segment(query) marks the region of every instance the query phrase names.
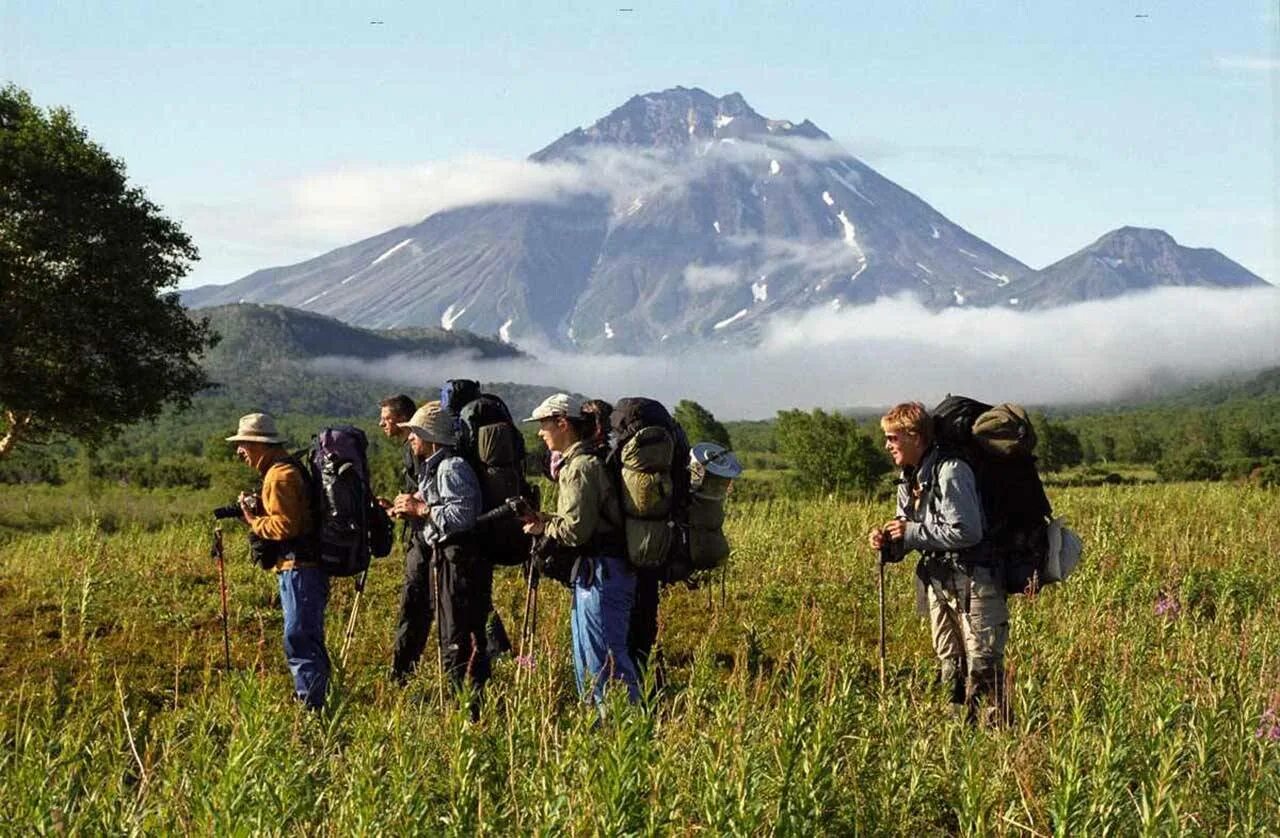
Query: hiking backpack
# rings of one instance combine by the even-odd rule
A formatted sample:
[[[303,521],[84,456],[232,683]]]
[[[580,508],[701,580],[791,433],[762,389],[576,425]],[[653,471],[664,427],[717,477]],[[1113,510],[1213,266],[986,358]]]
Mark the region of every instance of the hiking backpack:
[[[310,491],[315,524],[316,561],[332,576],[355,576],[367,570],[371,556],[381,558],[389,554],[392,546],[392,524],[386,512],[378,505],[370,488],[366,435],[359,429],[346,424],[322,429],[313,439],[310,447],[294,455],[302,470]]]
[[[994,406],[966,397],[949,395],[933,410],[934,440],[944,453],[937,461],[938,465],[949,457],[963,459],[973,471],[985,518],[984,541],[999,560],[1007,590],[1011,593],[1032,592],[1051,581],[1044,572],[1048,549],[1048,535],[1052,510],[1036,467],[1034,429],[1023,407],[1008,403]]]
[[[504,505],[508,498],[523,497],[536,509],[540,500],[524,474],[526,451],[524,439],[503,400],[496,395],[482,392],[479,382],[470,380],[456,379],[447,381],[441,391],[441,404],[455,419],[458,436],[457,451],[472,467],[480,483],[483,514]],[[477,532],[478,544],[491,564],[509,566],[523,564],[529,556],[531,537],[524,533],[519,518],[507,518],[487,525]]]
[[[617,401],[611,414],[612,444],[606,464],[618,490],[622,510],[628,561],[634,566],[643,569],[667,568],[668,582],[686,578],[692,570],[689,554],[689,518],[690,477],[687,467],[689,460],[689,444],[684,430],[658,401],[642,397],[628,397]]]
[[[704,442],[693,445],[688,468],[691,476],[688,516],[689,528],[689,560],[694,570],[711,570],[720,566],[730,555],[730,546],[723,530],[726,500],[733,480],[741,473],[741,466],[733,452],[715,443]]]

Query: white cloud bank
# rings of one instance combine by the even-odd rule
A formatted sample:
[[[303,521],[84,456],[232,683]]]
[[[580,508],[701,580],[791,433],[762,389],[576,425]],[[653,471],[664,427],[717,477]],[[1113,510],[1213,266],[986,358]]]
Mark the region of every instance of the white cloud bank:
[[[425,361],[399,358],[368,364],[338,358],[317,362],[324,370],[396,380],[428,390],[451,376],[552,385],[610,399],[643,393],[671,403],[681,398],[694,398],[722,418],[762,418],[786,408],[881,406],[916,398],[932,404],[949,392],[1036,404],[1104,401],[1175,384],[1189,383],[1280,364],[1280,291],[1269,289],[1242,291],[1166,289],[1147,294],[1024,313],[1000,309],[949,309],[932,314],[909,298],[885,299],[871,305],[840,310],[815,309],[794,318],[774,321],[758,348],[732,350],[725,346],[675,357],[583,356],[526,346],[537,358],[513,361],[487,361],[461,356]]]

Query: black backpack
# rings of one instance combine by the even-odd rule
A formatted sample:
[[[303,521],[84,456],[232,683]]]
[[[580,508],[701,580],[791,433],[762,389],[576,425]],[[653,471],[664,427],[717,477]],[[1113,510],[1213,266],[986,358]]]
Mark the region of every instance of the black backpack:
[[[540,500],[524,474],[526,451],[524,439],[503,399],[493,394],[483,393],[477,381],[457,379],[447,381],[441,392],[441,404],[456,420],[458,435],[457,452],[473,467],[481,487],[483,513],[502,507],[509,498],[522,497],[536,509]],[[532,538],[524,533],[520,519],[508,517],[485,525],[476,532],[476,543],[493,565],[518,566],[528,560]]]
[[[1052,510],[1036,467],[1034,431],[1022,408],[1011,404],[994,406],[966,397],[949,395],[933,411],[934,440],[943,453],[936,462],[953,457],[967,462],[974,473],[986,522],[983,541],[1002,569],[1006,588],[1011,593],[1034,592],[1040,585],[1039,579],[1047,553],[1047,529]]]
[[[690,495],[689,444],[685,431],[660,402],[645,397],[627,397],[616,402],[611,415],[612,443],[606,462],[609,472],[617,487],[623,514],[628,556],[633,565],[649,569],[660,569],[666,581],[673,582],[688,578],[694,569],[690,561],[688,512]],[[659,512],[645,515],[643,507],[656,505]]]
[[[378,505],[370,488],[366,436],[360,429],[346,425],[325,428],[315,435],[309,448],[296,453],[294,457],[308,484],[315,523],[315,559],[331,576],[355,576],[367,570],[371,556],[381,558],[389,554],[392,546],[392,523],[386,512]]]

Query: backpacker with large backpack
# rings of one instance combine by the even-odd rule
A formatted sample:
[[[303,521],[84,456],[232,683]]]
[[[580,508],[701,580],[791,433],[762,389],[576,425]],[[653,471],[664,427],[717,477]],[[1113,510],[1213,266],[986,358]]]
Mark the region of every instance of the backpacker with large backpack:
[[[457,452],[473,467],[480,484],[484,513],[503,507],[510,498],[523,497],[535,510],[540,505],[536,490],[524,476],[526,448],[524,439],[504,401],[496,395],[483,392],[477,380],[451,379],[441,389],[441,406],[455,417],[458,433]],[[493,521],[478,529],[475,536],[478,547],[492,564],[508,566],[520,565],[528,559],[532,538],[522,531],[522,521],[513,515]]]
[[[1041,586],[1062,580],[1073,570],[1081,549],[1078,537],[1052,516],[1052,509],[1036,467],[1034,452],[1037,441],[1034,428],[1022,406],[1006,403],[994,406],[966,397],[948,395],[933,411],[934,440],[944,454],[936,459],[938,465],[950,456],[964,460],[974,473],[985,519],[984,544],[1002,571],[1006,590],[1011,593],[1035,593]],[[1062,547],[1075,554],[1063,556]]]
[[[359,429],[347,424],[324,428],[313,437],[311,446],[292,455],[307,481],[315,523],[314,541],[316,562],[332,576],[353,576],[361,574],[368,568],[371,557],[384,557],[390,553],[392,544],[392,524],[386,512],[377,503],[370,487],[366,435]]]
[[[691,485],[691,451],[685,431],[660,402],[642,397],[626,397],[615,403],[611,417],[612,445],[606,463],[616,483],[622,507],[628,560],[637,568],[652,569],[663,568],[666,582],[686,580],[694,571],[717,568],[728,557],[729,545],[723,534],[725,488],[714,474],[708,481],[703,470],[697,489]]]

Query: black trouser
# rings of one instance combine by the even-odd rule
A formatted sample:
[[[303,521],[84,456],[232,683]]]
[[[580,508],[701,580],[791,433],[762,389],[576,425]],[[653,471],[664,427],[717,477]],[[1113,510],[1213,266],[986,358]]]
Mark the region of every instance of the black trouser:
[[[658,634],[659,587],[660,569],[636,568],[636,584],[634,601],[631,614],[628,641],[629,653],[638,671],[646,667]]]
[[[410,541],[405,560],[405,575],[393,648],[393,676],[403,680],[415,669],[425,648],[432,624],[433,606],[429,561],[429,550],[423,546],[419,538],[414,537]]]
[[[469,676],[477,693],[481,690],[490,673],[486,634],[486,623],[492,607],[492,565],[463,548],[447,547],[436,551],[435,563],[439,593],[439,630],[444,668],[454,687],[460,689],[464,678]]]

